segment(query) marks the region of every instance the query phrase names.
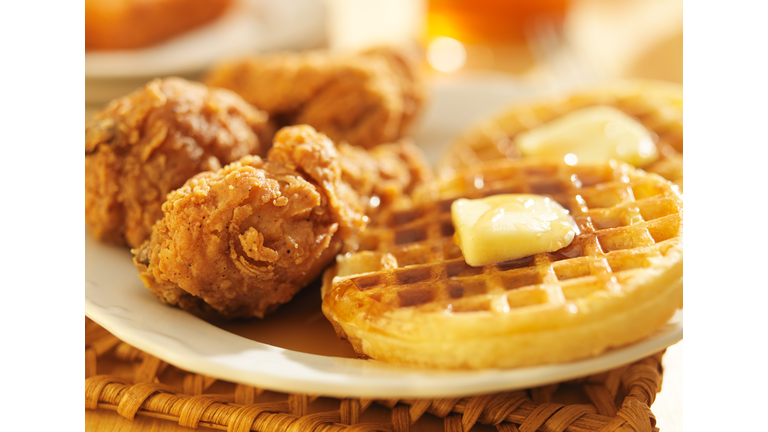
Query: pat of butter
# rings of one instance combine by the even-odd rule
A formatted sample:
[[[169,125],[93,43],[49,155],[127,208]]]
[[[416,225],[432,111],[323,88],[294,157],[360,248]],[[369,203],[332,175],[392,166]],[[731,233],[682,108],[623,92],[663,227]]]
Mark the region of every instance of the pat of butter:
[[[573,111],[533,129],[521,133],[516,136],[514,143],[522,155],[565,161],[569,166],[578,163],[596,163],[614,159],[641,167],[658,160],[658,154],[649,130],[636,120],[628,116],[624,112],[613,107],[598,105]]]
[[[553,252],[569,245],[578,232],[578,227],[565,209],[558,203],[547,197],[530,194],[502,194],[474,200],[458,199],[452,203],[451,210],[453,223],[456,231],[454,238],[461,249],[466,262],[471,266],[481,266],[519,258],[545,252]]]

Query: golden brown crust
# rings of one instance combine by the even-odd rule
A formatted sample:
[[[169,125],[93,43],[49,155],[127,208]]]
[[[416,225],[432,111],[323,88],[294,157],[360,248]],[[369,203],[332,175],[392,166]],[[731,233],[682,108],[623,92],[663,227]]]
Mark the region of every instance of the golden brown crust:
[[[432,171],[421,149],[416,146],[408,140],[404,139],[394,143],[379,145],[367,150],[344,143],[337,146],[340,156],[340,162],[344,181],[350,185],[360,196],[367,215],[373,217],[383,210],[395,204],[402,205],[409,205],[411,193],[417,185],[432,179]]]
[[[85,126],[85,218],[95,237],[110,242],[138,247],[148,236],[154,222],[162,216],[161,206],[167,193],[179,187],[192,176],[202,171],[217,169],[248,154],[258,154],[262,149],[260,135],[267,135],[267,114],[249,105],[232,92],[220,89],[208,89],[203,85],[178,78],[155,79],[144,87],[127,96],[115,100],[101,111]]]
[[[324,51],[313,51],[301,53],[285,53],[246,58],[220,64],[211,70],[205,80],[207,85],[231,89],[241,95],[246,101],[268,112],[279,126],[307,124],[330,137],[335,142],[345,142],[366,148],[393,141],[408,133],[426,98],[426,88],[415,62],[406,54],[387,47],[351,56],[333,55]]]
[[[164,216],[155,226],[150,240],[136,251],[134,261],[146,286],[162,301],[189,310],[212,309],[227,317],[259,317],[291,299],[293,295],[319,275],[339,250],[343,241],[365,225],[357,194],[342,181],[337,152],[330,140],[307,126],[283,128],[276,135],[276,140],[265,161],[257,157],[246,157],[218,171],[198,174],[179,189],[171,193],[163,207]]]
[[[340,222],[340,232],[345,238],[364,226],[364,207],[360,205],[359,193],[344,181],[342,168],[340,164],[341,157],[333,143],[327,136],[314,130],[311,126],[301,125],[282,128],[275,136],[273,146],[270,150],[267,157],[269,163],[268,170],[272,167],[280,167],[297,171],[309,180],[320,186],[328,196],[328,207],[336,220]]]

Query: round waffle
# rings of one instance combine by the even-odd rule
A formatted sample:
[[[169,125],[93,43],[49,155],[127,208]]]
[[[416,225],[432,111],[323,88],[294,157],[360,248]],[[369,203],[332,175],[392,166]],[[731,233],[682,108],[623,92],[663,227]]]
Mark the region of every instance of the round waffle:
[[[575,110],[596,105],[612,106],[635,118],[653,133],[659,156],[659,160],[643,168],[647,171],[655,172],[683,187],[683,92],[682,85],[667,82],[646,80],[618,81],[606,86],[561,97],[541,100],[516,105],[470,127],[458,137],[438,164],[438,173],[450,173],[455,169],[497,159],[517,160],[522,156],[512,142],[518,133],[534,128]]]
[[[341,337],[352,344],[357,353],[380,360],[436,368],[504,368],[563,362],[596,355],[608,349],[642,339],[671,318],[675,310],[682,307],[682,199],[678,187],[659,176],[614,161],[601,165],[569,166],[565,164],[499,160],[456,172],[453,178],[425,184],[414,193],[413,207],[390,210],[352,242],[323,277],[323,311]],[[531,193],[549,196],[569,210],[581,231],[569,246],[557,251],[481,267],[468,266],[454,241],[450,205],[457,197],[476,198],[503,193]]]

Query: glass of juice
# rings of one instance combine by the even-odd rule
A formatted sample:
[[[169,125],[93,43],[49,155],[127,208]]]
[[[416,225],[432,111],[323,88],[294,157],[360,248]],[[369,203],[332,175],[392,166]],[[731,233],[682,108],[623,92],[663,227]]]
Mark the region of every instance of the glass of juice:
[[[454,67],[457,62],[456,55],[460,56],[463,47],[464,63],[458,67],[498,69],[520,74],[534,65],[534,59],[529,47],[529,39],[536,31],[536,26],[546,25],[550,29],[561,32],[570,0],[476,0],[472,1],[458,0],[428,0],[425,42],[429,56],[431,51],[430,63],[436,69],[450,72],[435,64],[435,49],[454,50]]]

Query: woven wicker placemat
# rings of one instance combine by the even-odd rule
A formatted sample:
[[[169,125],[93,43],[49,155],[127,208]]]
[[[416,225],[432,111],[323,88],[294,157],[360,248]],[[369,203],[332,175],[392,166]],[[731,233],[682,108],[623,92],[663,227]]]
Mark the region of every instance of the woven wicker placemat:
[[[243,384],[228,382],[182,370],[125,343],[86,317],[85,322],[85,409],[113,410],[129,420],[138,415],[171,421],[190,428],[201,426],[228,431],[296,432],[303,431],[416,431],[414,424],[424,416],[442,418],[445,432],[468,431],[477,425],[492,425],[499,431],[593,432],[626,431],[657,431],[655,417],[649,408],[661,388],[663,351],[629,365],[580,379],[524,390],[441,399],[398,399],[332,398],[316,395],[278,393]],[[368,415],[374,406],[388,410],[388,422],[381,422],[381,416]]]

